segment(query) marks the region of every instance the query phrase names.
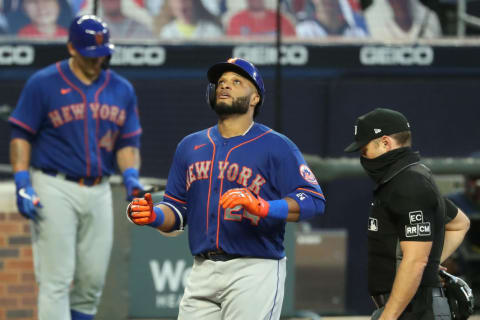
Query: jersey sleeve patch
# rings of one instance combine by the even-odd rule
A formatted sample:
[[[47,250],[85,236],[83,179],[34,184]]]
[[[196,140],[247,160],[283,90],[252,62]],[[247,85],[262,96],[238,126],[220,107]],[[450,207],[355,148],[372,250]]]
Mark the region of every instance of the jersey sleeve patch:
[[[304,178],[303,179],[313,185],[319,185],[315,176],[308,166],[304,164],[301,164],[299,168],[300,175]]]
[[[430,222],[423,222],[425,223],[420,223],[413,225],[409,225],[405,226],[405,235],[407,238],[423,236],[429,236],[431,235],[431,231]]]
[[[413,237],[426,236],[431,236],[431,231],[430,222],[424,222],[423,212],[420,210],[416,210],[418,211],[413,211],[409,212],[409,217],[410,225],[405,225],[405,237],[409,238]]]

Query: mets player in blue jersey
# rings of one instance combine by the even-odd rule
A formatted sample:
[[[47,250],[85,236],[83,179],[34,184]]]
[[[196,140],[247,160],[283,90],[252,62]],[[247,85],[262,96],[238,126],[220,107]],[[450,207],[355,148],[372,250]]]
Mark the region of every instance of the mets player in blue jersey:
[[[181,232],[188,223],[189,245],[194,258],[194,263],[179,309],[179,319],[279,319],[283,300],[286,271],[286,260],[283,242],[286,222],[309,219],[324,212],[325,198],[315,176],[309,168],[296,145],[286,137],[261,124],[253,122],[265,98],[265,91],[262,77],[254,65],[244,59],[232,58],[228,62],[215,64],[208,71],[207,100],[219,117],[217,125],[187,136],[178,144],[168,178],[165,195],[162,202],[153,205],[150,194],[134,199],[127,208],[127,216],[135,224],[148,225],[168,234]]]
[[[113,240],[113,208],[108,176],[114,173],[116,165],[123,174],[128,200],[133,199],[133,194],[143,189],[138,180],[140,127],[137,110],[137,99],[133,87],[127,80],[108,69],[108,61],[115,47],[109,41],[109,31],[105,23],[95,16],[85,15],[74,19],[70,27],[67,47],[71,57],[36,72],[27,82],[21,94],[16,108],[9,119],[12,126],[12,137],[10,145],[10,155],[17,191],[17,205],[21,214],[32,221],[31,227],[36,279],[39,285],[38,302],[38,319],[43,320],[88,320],[94,318],[103,288]]]

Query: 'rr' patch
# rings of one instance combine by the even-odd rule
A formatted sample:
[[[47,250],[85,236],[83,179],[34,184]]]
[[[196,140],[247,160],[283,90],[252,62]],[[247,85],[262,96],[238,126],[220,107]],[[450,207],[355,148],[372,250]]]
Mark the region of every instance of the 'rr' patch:
[[[416,211],[409,212],[409,216],[410,224],[415,224],[424,222],[423,221],[423,212],[420,210]]]
[[[405,226],[405,236],[408,237],[414,237],[418,236],[418,229],[417,225],[408,225],[410,226]]]
[[[431,234],[431,229],[430,222],[425,222],[423,223],[417,223],[419,224],[405,226],[405,236],[408,237],[426,236],[430,236]]]

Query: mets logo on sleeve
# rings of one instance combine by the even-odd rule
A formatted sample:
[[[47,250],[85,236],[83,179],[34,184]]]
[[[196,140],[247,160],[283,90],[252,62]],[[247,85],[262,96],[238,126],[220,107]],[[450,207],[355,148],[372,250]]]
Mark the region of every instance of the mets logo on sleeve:
[[[303,164],[302,164],[299,169],[301,176],[308,182],[314,185],[318,185],[318,183],[313,173],[307,165]]]

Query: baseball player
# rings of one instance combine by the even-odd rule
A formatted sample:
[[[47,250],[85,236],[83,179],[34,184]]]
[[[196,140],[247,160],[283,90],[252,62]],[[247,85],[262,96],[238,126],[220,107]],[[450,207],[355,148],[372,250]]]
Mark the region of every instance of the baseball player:
[[[23,216],[34,221],[31,225],[36,279],[39,285],[38,314],[40,320],[88,320],[94,318],[103,287],[113,240],[113,221],[111,192],[107,177],[114,173],[115,162],[122,171],[128,197],[131,201],[134,193],[143,189],[138,180],[140,127],[137,110],[137,100],[132,84],[108,68],[108,61],[115,47],[109,41],[109,31],[105,23],[95,16],[85,15],[74,19],[69,29],[69,39],[67,47],[71,57],[51,65],[35,73],[27,82],[21,94],[16,108],[9,119],[12,126],[12,137],[10,145],[10,155],[16,185],[18,209]]]
[[[232,58],[228,62],[215,64],[208,71],[207,100],[219,118],[217,125],[185,137],[178,145],[169,174],[164,201],[154,205],[150,194],[134,199],[127,208],[128,217],[134,224],[151,226],[164,233],[175,233],[181,231],[188,223],[189,245],[194,258],[194,263],[179,310],[178,319],[279,319],[283,300],[286,271],[286,260],[283,242],[286,222],[308,219],[323,213],[325,201],[322,191],[314,175],[307,165],[296,145],[286,137],[261,124],[253,122],[265,98],[265,91],[262,77],[254,65],[244,59]]]

